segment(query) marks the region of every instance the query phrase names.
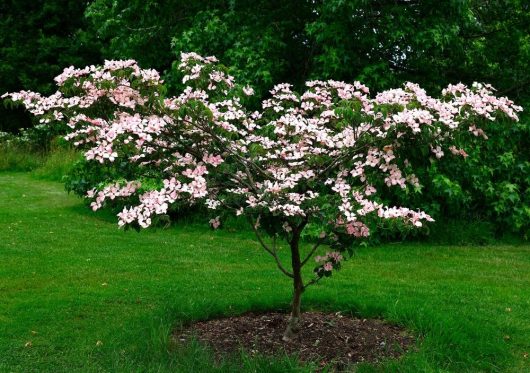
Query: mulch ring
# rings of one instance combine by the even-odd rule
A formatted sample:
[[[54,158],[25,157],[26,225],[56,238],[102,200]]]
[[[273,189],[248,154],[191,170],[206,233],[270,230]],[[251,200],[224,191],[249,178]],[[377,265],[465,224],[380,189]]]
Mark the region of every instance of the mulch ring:
[[[382,360],[402,356],[414,343],[414,338],[403,329],[376,319],[358,319],[345,316],[339,313],[305,312],[302,316],[302,327],[298,337],[286,343],[282,339],[288,316],[281,313],[271,312],[269,313],[248,313],[238,316],[197,322],[175,332],[174,336],[177,342],[183,343],[194,338],[212,348],[218,358],[243,350],[248,354],[275,355],[284,353],[297,355],[301,362],[316,361],[322,366],[330,365],[339,370],[353,364],[360,362],[377,362]]]

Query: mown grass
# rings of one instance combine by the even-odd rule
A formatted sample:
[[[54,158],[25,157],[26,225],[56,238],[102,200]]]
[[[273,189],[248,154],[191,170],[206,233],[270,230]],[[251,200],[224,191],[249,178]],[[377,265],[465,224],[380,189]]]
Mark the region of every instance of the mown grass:
[[[60,184],[36,179],[25,173],[3,173],[0,179],[0,372],[265,372],[310,371],[315,367],[299,365],[294,358],[280,357],[273,359],[242,354],[215,365],[210,352],[200,345],[178,346],[171,342],[171,331],[178,325],[200,319],[241,313],[250,310],[287,309],[291,286],[248,232],[212,231],[200,225],[179,225],[165,230],[127,231],[118,230],[113,217],[104,213],[95,214],[85,208],[80,200],[65,193]],[[409,328],[419,337],[418,347],[400,360],[359,367],[359,371],[446,372],[530,372],[530,360],[524,356],[530,352],[530,245],[501,245],[477,247],[439,246],[420,244],[388,244],[379,247],[362,249],[336,276],[309,290],[304,297],[304,308],[349,312],[362,317],[382,317]]]

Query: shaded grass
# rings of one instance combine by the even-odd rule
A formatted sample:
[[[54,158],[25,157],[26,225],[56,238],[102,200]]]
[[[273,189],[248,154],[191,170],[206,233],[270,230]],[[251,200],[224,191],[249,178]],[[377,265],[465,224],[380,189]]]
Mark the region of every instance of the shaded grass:
[[[45,154],[42,152],[38,152],[33,150],[28,146],[14,145],[6,143],[0,143],[0,171],[30,171],[35,169],[42,165],[45,159]]]
[[[52,148],[48,151],[36,150],[29,145],[0,143],[0,171],[31,171],[34,176],[40,179],[54,181],[61,181],[63,177],[71,170],[74,164],[80,157],[79,152],[68,146],[60,146],[56,144],[52,144]]]
[[[80,159],[80,153],[72,148],[68,147],[60,147],[55,149],[54,149],[46,156],[41,164],[33,171],[33,175],[37,178],[52,181],[61,181],[65,175],[66,175],[72,170],[74,163]]]
[[[169,336],[175,326],[197,320],[249,311],[288,309],[291,285],[278,271],[250,234],[212,230],[200,225],[178,225],[168,230],[120,231],[107,213],[95,214],[86,209],[78,199],[63,192],[62,185],[35,179],[26,174],[0,174],[0,371],[21,372],[203,372],[254,371],[265,372],[312,371],[312,366],[301,367],[293,358],[283,357],[272,359],[239,355],[215,365],[210,352],[200,345],[176,346]],[[526,245],[503,245],[476,247],[436,246],[421,244],[397,244],[361,249],[342,271],[304,294],[304,309],[341,311],[364,317],[383,317],[410,329],[423,339],[416,350],[397,361],[359,366],[359,371],[450,372],[475,372],[479,371],[520,372],[530,371],[529,361],[524,356],[530,349],[530,247]]]

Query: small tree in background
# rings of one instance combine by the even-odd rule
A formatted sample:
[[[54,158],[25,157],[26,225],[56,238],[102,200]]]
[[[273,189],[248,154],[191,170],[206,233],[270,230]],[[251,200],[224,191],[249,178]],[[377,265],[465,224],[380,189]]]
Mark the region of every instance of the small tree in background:
[[[120,225],[147,228],[177,205],[205,204],[212,212],[211,226],[218,228],[225,213],[245,216],[265,251],[271,255],[280,271],[293,281],[293,294],[290,318],[284,336],[287,341],[299,331],[302,294],[306,289],[339,268],[355,242],[369,236],[371,230],[386,219],[397,220],[414,227],[421,227],[424,221],[433,221],[427,214],[404,207],[386,206],[377,191],[388,188],[418,189],[421,185],[414,172],[417,168],[448,154],[466,158],[466,152],[454,146],[455,138],[460,143],[468,136],[486,137],[479,124],[502,115],[516,121],[520,108],[507,99],[494,97],[491,85],[475,84],[470,88],[460,84],[447,86],[440,99],[430,97],[417,85],[408,82],[403,88],[384,91],[371,98],[368,88],[358,82],[351,84],[335,81],[308,81],[305,93],[296,94],[288,83],[276,85],[258,111],[247,110],[253,94],[252,88],[239,86],[214,57],[202,57],[193,53],[182,53],[180,67],[186,88],[176,97],[165,97],[163,83],[156,71],[140,69],[134,61],[108,61],[102,67],[68,68],[55,79],[60,90],[48,97],[24,91],[7,95],[13,101],[20,102],[44,123],[66,122],[71,129],[65,138],[84,151],[86,161],[112,169],[104,182],[87,192],[93,211],[103,207],[108,200],[125,199],[126,206],[118,215]],[[310,227],[319,233],[310,250],[303,251],[299,245],[302,232]],[[290,265],[281,262],[277,243],[281,239],[288,243],[291,259]],[[303,281],[302,268],[309,263],[315,265],[313,278]],[[312,260],[322,243],[331,249]]]

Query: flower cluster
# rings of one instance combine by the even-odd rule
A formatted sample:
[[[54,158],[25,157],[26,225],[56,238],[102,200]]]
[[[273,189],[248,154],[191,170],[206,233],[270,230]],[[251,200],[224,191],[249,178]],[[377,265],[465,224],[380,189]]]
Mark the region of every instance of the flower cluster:
[[[321,276],[327,273],[329,274],[333,269],[339,269],[341,261],[343,260],[343,256],[338,252],[334,251],[335,252],[328,252],[323,256],[316,256],[314,260],[318,263],[318,267],[314,271],[320,276]]]
[[[120,183],[111,184],[98,191],[96,189],[92,189],[87,192],[87,197],[94,200],[91,204],[91,208],[95,211],[102,207],[103,203],[107,198],[113,200],[118,197],[128,197],[134,194],[140,186],[140,182],[128,182],[124,185],[120,185]]]
[[[213,229],[217,229],[221,225],[220,218],[218,215],[216,218],[210,219],[209,223]]]

